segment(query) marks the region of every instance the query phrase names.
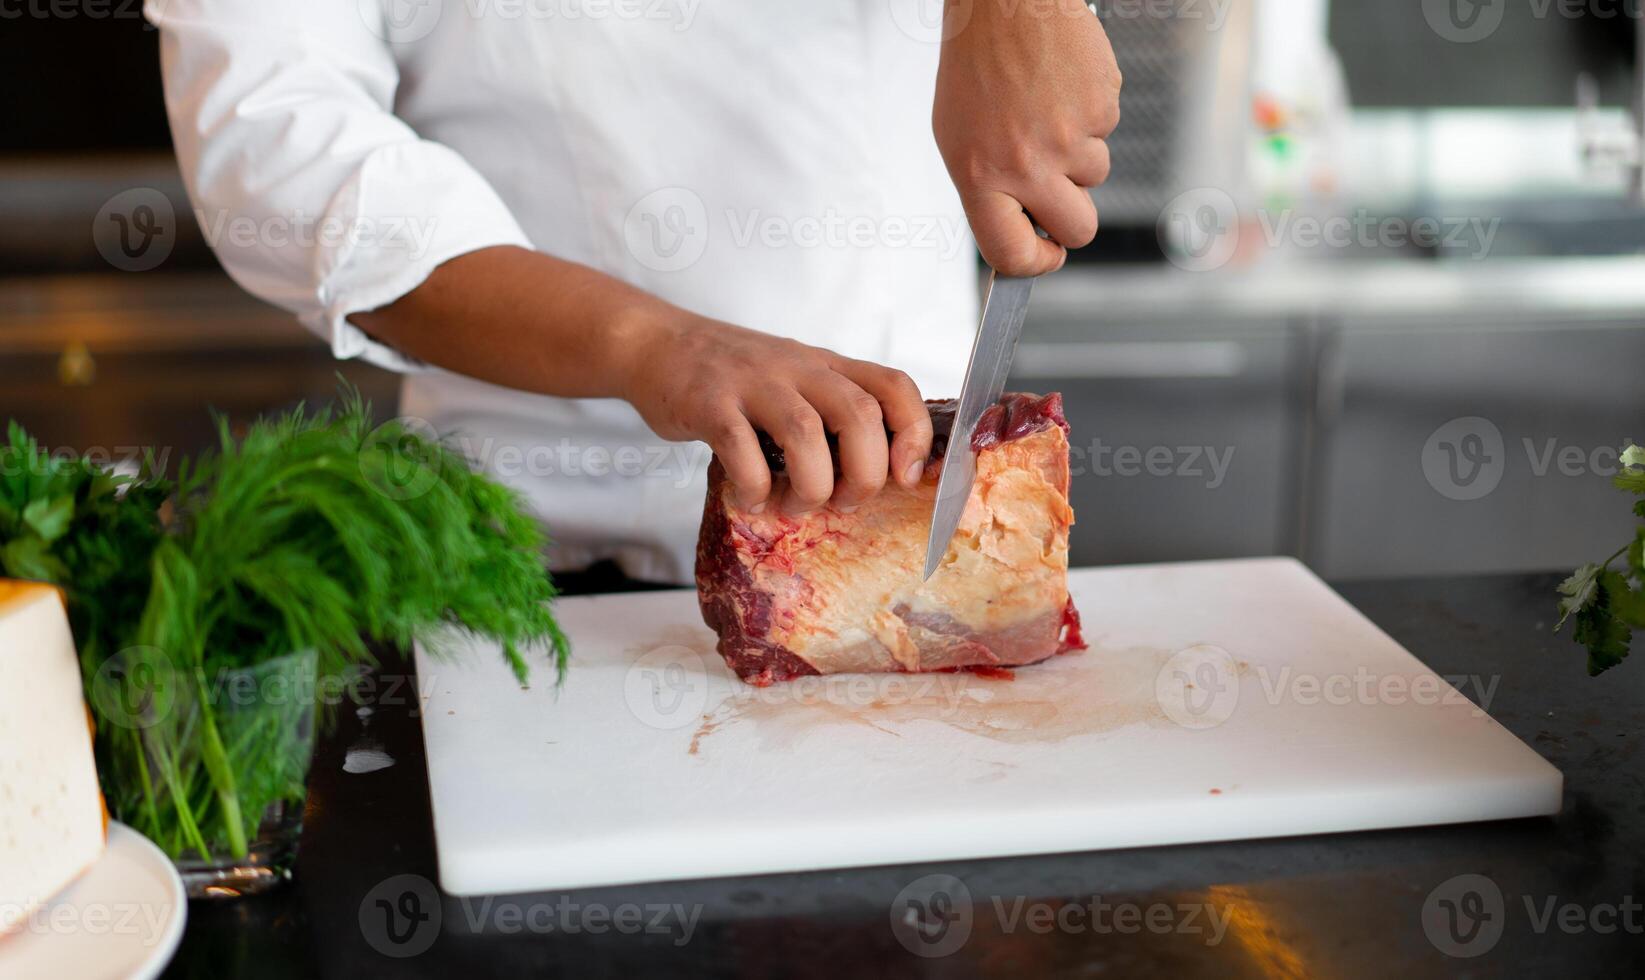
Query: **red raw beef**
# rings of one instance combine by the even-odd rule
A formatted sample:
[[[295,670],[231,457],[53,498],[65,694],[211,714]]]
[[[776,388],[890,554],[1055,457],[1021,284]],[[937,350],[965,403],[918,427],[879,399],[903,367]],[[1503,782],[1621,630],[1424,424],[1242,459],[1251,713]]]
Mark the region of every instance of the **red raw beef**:
[[[796,520],[772,506],[750,515],[735,503],[718,459],[710,466],[708,495],[698,544],[696,576],[702,615],[719,636],[718,651],[741,679],[759,686],[808,675],[850,672],[905,672],[1016,667],[1084,646],[1066,582],[1068,529],[1070,525],[1068,441],[1060,394],[1007,394],[985,413],[971,440],[978,454],[976,483],[948,552],[929,581],[922,581],[925,548],[940,467],[954,419],[954,401],[929,402],[937,435],[921,486],[910,492],[892,483],[850,515],[827,507]],[[780,449],[763,440],[774,474],[773,499],[784,490]]]

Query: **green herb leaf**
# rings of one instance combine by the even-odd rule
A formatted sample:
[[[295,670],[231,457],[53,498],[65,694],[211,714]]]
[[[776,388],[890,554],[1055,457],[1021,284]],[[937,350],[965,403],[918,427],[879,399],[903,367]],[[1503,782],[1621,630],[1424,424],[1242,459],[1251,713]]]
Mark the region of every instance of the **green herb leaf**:
[[[68,578],[68,570],[62,561],[50,553],[45,542],[37,537],[13,539],[0,546],[0,565],[8,576],[22,579],[57,583]]]
[[[1645,628],[1645,592],[1630,586],[1626,577],[1616,572],[1607,571],[1601,578],[1601,587],[1604,601],[1614,617],[1633,628]]]
[[[75,502],[73,496],[61,496],[53,498],[41,498],[30,501],[22,510],[22,522],[44,542],[51,543],[60,538],[68,531],[75,512]]]
[[[1645,494],[1645,449],[1637,445],[1629,445],[1622,452],[1620,456],[1621,469],[1613,479],[1613,484],[1620,489],[1639,494]]]
[[[1560,618],[1554,627],[1556,631],[1563,627],[1569,617],[1587,608],[1597,599],[1599,592],[1599,576],[1602,570],[1601,566],[1590,563],[1579,568],[1558,586],[1558,592],[1567,598],[1561,600],[1559,604]]]
[[[1576,615],[1574,638],[1589,650],[1588,670],[1592,677],[1619,664],[1628,655],[1631,637],[1630,625],[1618,614],[1618,605],[1628,609],[1638,602],[1638,597],[1628,598],[1628,586],[1615,572],[1607,572],[1600,577],[1597,598]]]
[[[1628,654],[1633,629],[1645,628],[1645,526],[1637,527],[1629,541],[1602,563],[1584,565],[1558,586],[1560,618],[1553,629],[1559,630],[1569,618],[1575,617],[1574,639],[1589,650],[1589,673],[1596,675],[1620,663]],[[1621,471],[1612,479],[1616,488],[1645,495],[1645,448],[1628,444],[1620,453]],[[1645,499],[1634,503],[1633,513],[1645,521]],[[1609,568],[1619,558],[1625,559],[1625,568],[1619,572]]]

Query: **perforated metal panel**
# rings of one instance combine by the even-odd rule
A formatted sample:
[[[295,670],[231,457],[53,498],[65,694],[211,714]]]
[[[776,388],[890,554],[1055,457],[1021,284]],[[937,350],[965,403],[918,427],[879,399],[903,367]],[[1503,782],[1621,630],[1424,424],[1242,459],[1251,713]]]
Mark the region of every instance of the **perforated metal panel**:
[[[1231,84],[1226,72],[1225,45],[1249,44],[1244,14],[1249,6],[1239,0],[1103,0],[1095,5],[1112,43],[1124,80],[1121,96],[1122,123],[1110,139],[1112,170],[1109,180],[1093,193],[1106,225],[1152,225],[1170,200],[1197,182],[1191,174],[1196,155],[1209,156],[1195,125],[1217,94],[1217,87]]]

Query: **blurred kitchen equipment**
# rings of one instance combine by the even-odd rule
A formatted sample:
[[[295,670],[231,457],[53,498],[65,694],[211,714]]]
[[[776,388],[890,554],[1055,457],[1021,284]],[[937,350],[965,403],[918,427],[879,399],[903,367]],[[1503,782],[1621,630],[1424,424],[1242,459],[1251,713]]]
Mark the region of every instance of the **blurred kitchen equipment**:
[[[1577,79],[1577,98],[1579,145],[1585,164],[1592,169],[1624,168],[1627,172],[1630,198],[1635,205],[1645,206],[1645,13],[1633,16],[1636,38],[1631,115],[1625,128],[1606,127],[1599,117],[1600,89],[1593,73],[1583,72]]]
[[[383,418],[393,414],[398,399],[398,376],[359,361],[338,362],[285,312],[253,299],[221,273],[151,273],[0,278],[0,423],[15,418],[52,450],[94,452],[114,463],[136,462],[142,447],[152,447],[167,460],[217,444],[211,408],[240,421],[292,406],[296,401],[328,402],[335,396],[339,375],[360,388]]]
[[[1609,553],[1616,535],[1630,533],[1630,514],[1609,507],[1608,452],[1639,435],[1645,396],[1629,375],[1645,358],[1645,255],[1575,259],[1506,259],[1483,262],[1380,261],[1322,263],[1304,270],[1269,264],[1233,275],[1189,272],[1168,265],[1087,267],[1054,275],[1038,286],[1010,385],[1021,390],[1062,391],[1071,431],[1072,505],[1081,518],[1069,532],[1072,565],[1290,553],[1333,578],[1546,569],[1582,564],[1585,552]],[[1428,469],[1454,443],[1476,432],[1500,434],[1502,450],[1465,494]]]
[[[1249,105],[1254,3],[1250,0],[1207,3],[1197,0],[1163,0],[1157,4],[1105,0],[1096,4],[1125,80],[1121,94],[1122,123],[1110,138],[1112,168],[1109,180],[1093,192],[1104,230],[1098,241],[1128,227],[1152,231],[1168,203],[1183,192],[1197,187],[1236,188],[1240,185],[1250,123]]]

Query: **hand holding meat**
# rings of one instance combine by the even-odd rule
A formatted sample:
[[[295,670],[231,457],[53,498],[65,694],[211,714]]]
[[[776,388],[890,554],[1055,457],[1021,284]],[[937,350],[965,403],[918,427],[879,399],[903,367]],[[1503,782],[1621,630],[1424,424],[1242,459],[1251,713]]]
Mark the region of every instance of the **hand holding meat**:
[[[807,345],[687,314],[658,331],[644,358],[638,359],[622,393],[658,435],[671,440],[703,440],[713,448],[740,505],[756,514],[764,509],[772,488],[772,475],[755,431],[765,431],[783,450],[787,475],[781,500],[772,501],[792,517],[806,514],[826,504],[848,513],[891,481],[909,489],[918,485],[932,441],[932,421],[915,383],[902,372]],[[837,476],[829,436],[837,439],[839,463]]]

